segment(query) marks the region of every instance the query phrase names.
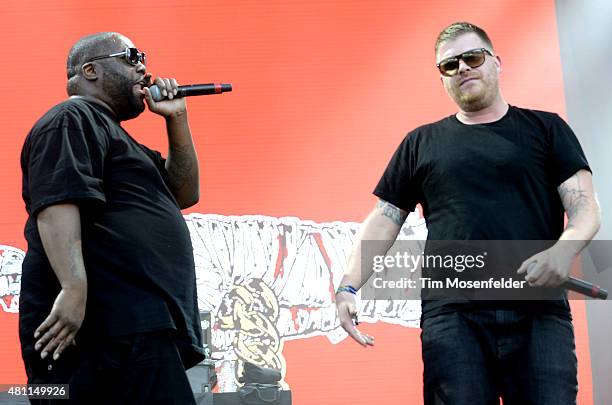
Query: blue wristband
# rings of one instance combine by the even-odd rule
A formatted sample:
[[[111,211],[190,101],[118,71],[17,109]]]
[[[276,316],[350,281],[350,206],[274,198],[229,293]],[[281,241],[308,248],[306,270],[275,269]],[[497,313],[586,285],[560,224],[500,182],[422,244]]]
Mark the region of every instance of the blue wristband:
[[[341,286],[336,290],[336,294],[340,293],[341,292],[346,292],[356,295],[357,291],[355,288],[349,285],[345,285],[347,286]]]

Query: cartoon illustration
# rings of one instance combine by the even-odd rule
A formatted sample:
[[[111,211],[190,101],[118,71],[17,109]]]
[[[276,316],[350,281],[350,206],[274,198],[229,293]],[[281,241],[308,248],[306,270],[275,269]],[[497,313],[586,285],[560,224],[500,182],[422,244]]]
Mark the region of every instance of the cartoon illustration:
[[[211,352],[216,364],[220,392],[235,391],[243,362],[247,361],[262,366],[281,369],[284,377],[287,365],[282,353],[283,341],[325,335],[334,345],[348,336],[339,325],[334,304],[334,293],[344,271],[359,224],[340,222],[321,223],[290,217],[279,218],[263,216],[231,216],[190,214],[185,217],[191,236],[194,252],[200,310],[212,313]],[[420,301],[385,301],[361,300],[360,321],[372,323],[379,321],[410,327],[419,327]],[[0,246],[0,290],[2,309],[7,312],[18,312],[21,269],[24,252],[10,246]],[[400,240],[425,240],[427,232],[424,221],[415,210],[408,218],[402,230]]]

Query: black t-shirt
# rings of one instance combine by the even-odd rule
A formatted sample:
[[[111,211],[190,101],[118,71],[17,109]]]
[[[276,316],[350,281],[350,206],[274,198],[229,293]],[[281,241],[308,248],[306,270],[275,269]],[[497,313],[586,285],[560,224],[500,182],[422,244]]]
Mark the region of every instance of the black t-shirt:
[[[414,211],[416,204],[421,204],[427,224],[429,240],[557,240],[564,229],[564,209],[556,188],[580,169],[590,169],[579,143],[572,130],[557,114],[514,107],[510,106],[506,115],[496,122],[473,125],[462,124],[454,114],[437,122],[420,127],[408,134],[395,153],[374,191],[375,195],[408,212]],[[423,316],[430,316],[455,307],[455,303],[423,301]],[[549,307],[569,313],[567,302],[549,303]]]
[[[88,293],[86,315],[80,334],[87,338],[122,335],[174,328],[185,365],[190,366],[202,360],[201,336],[192,245],[187,227],[176,201],[166,183],[165,161],[160,154],[136,142],[119,124],[110,112],[100,105],[73,97],[52,108],[35,125],[27,137],[22,151],[23,197],[29,217],[25,227],[28,249],[23,263],[20,302],[20,335],[23,347],[31,346],[34,331],[48,314],[60,287],[44,251],[38,231],[36,217],[41,210],[53,204],[71,202],[80,207],[83,253],[88,280]]]

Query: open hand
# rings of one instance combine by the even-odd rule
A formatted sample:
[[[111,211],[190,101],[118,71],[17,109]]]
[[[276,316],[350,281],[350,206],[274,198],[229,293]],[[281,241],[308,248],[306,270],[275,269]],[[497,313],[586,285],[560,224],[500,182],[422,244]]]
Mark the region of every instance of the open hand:
[[[34,334],[35,339],[38,339],[35,345],[35,350],[41,351],[41,358],[46,358],[49,354],[53,352],[53,359],[57,360],[64,350],[71,344],[75,344],[75,337],[82,324],[85,314],[86,295],[87,297],[86,288],[80,288],[62,289],[56,298],[50,313],[40,326],[36,330]]]
[[[374,337],[361,333],[355,326],[353,320],[357,315],[356,304],[354,295],[348,292],[340,292],[336,294],[336,305],[341,326],[355,341],[365,347],[374,345]]]

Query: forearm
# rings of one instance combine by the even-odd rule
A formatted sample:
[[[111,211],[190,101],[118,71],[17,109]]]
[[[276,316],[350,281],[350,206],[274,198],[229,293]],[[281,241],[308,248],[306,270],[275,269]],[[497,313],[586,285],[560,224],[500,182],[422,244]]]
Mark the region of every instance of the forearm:
[[[37,217],[38,230],[45,252],[53,270],[63,289],[75,289],[85,296],[87,291],[87,278],[82,254],[81,231],[79,208],[72,204],[61,204],[48,207],[39,213]]]
[[[169,186],[178,203],[181,208],[187,208],[197,203],[199,199],[199,165],[188,122],[187,111],[166,118],[166,122],[169,144],[169,150],[166,165],[169,181]]]
[[[362,269],[362,241],[380,241],[373,245],[375,252],[368,251],[368,255],[385,255],[394,243],[406,217],[407,213],[383,201],[379,201],[376,208],[370,213],[362,225],[359,232],[350,257],[348,263],[347,269],[340,284],[342,286],[350,285],[357,289],[361,288],[365,282],[369,279],[373,272],[372,265]]]
[[[574,255],[578,254],[591,240],[600,228],[601,220],[601,214],[598,206],[591,206],[580,211],[571,218],[568,217],[568,222],[566,227],[559,239],[562,246],[567,249],[570,249]],[[566,241],[573,241],[571,242],[564,242]]]
[[[578,254],[590,241],[598,231],[601,223],[601,214],[600,207],[595,194],[592,183],[590,173],[583,170],[577,173],[560,186],[558,190],[566,212],[568,220],[566,227],[559,239],[561,241],[572,241],[571,243],[565,242],[559,242],[565,249],[569,249],[572,254]]]

